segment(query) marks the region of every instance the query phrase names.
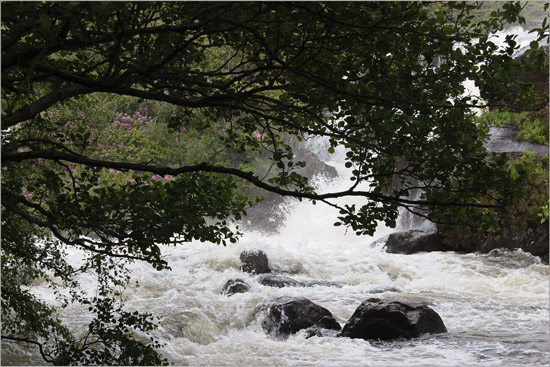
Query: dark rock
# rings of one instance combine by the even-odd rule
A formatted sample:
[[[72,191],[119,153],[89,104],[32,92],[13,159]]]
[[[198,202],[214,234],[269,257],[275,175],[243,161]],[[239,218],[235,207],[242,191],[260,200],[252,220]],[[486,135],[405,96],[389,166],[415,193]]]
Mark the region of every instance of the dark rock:
[[[443,243],[440,235],[434,231],[429,232],[418,230],[408,230],[410,231],[393,233],[389,236],[385,246],[385,251],[388,253],[405,254],[411,254],[419,252],[444,251],[447,250]]]
[[[258,279],[259,283],[265,286],[278,287],[278,288],[289,287],[304,287],[304,284],[289,277],[281,275],[267,274],[263,274]]]
[[[245,251],[241,252],[240,256],[241,264],[240,269],[245,272],[253,274],[257,274],[270,273],[271,271],[269,267],[267,255],[263,251],[257,250],[252,250],[250,251]]]
[[[541,257],[543,260],[547,259],[549,252],[549,228],[547,224],[541,224],[531,223],[529,227],[522,230],[514,229],[509,226],[503,226],[499,233],[484,234],[476,234],[469,231],[463,227],[454,227],[442,225],[438,225],[438,230],[441,234],[445,247],[456,251],[488,253],[495,249],[502,248],[502,249],[515,250],[520,249],[533,255]]]
[[[240,279],[231,279],[226,282],[226,283],[222,289],[222,294],[228,296],[230,296],[236,293],[244,293],[248,291],[250,287],[247,283]]]
[[[341,336],[353,338],[372,339],[389,340],[401,338],[413,338],[425,333],[443,333],[447,331],[445,326],[439,315],[426,305],[422,305],[410,304],[394,301],[389,302],[374,298],[370,298],[361,303],[344,327],[340,335]]]
[[[323,307],[316,304],[305,298],[282,297],[277,299],[267,307],[265,320],[262,322],[262,326],[266,332],[276,336],[286,336],[297,332],[300,330],[309,328],[319,323],[334,327],[336,322],[333,317],[330,311]]]
[[[319,322],[305,330],[306,335],[306,339],[310,338],[314,336],[322,337],[327,336],[336,336],[341,329],[341,325],[332,317],[324,316]]]
[[[398,293],[402,293],[402,291],[395,287],[387,286],[385,287],[378,287],[372,288],[368,290],[368,293],[375,294],[390,292]]]
[[[334,178],[338,176],[337,170],[334,167],[327,164],[320,160],[318,156],[306,147],[304,145],[300,145],[294,148],[294,161],[303,161],[307,162],[306,167],[300,168],[295,172],[310,179],[317,175],[322,175],[329,178]]]

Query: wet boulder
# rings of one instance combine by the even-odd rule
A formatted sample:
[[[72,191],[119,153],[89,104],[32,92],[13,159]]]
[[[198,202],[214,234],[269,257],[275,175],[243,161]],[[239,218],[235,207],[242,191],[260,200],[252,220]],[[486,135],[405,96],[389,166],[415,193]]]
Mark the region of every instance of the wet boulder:
[[[305,287],[304,283],[298,281],[289,277],[281,275],[267,274],[263,274],[258,277],[259,283],[265,286],[278,287],[278,288],[289,287]]]
[[[258,250],[242,251],[240,255],[241,264],[240,269],[245,272],[252,274],[257,274],[270,273],[271,271],[269,267],[267,255],[262,251]]]
[[[414,304],[395,301],[386,301],[375,298],[370,298],[361,303],[354,313],[345,325],[340,335],[344,337],[368,339],[389,340],[404,338],[413,338],[425,333],[441,333],[448,332],[441,318],[434,310],[427,306],[422,304]]]
[[[327,336],[336,336],[341,329],[341,325],[332,317],[325,316],[318,322],[314,325],[305,330],[306,335],[306,339],[310,338],[314,336],[322,337]]]
[[[419,252],[444,251],[449,249],[443,244],[441,236],[435,231],[408,230],[410,231],[392,233],[388,238],[384,248],[387,253],[404,254],[411,254]]]
[[[248,291],[250,287],[249,286],[246,282],[240,279],[231,279],[226,282],[226,283],[222,289],[221,293],[226,296],[230,296],[236,293],[244,293]]]
[[[266,311],[266,317],[262,323],[262,326],[265,331],[275,336],[284,337],[297,332],[300,330],[309,328],[319,323],[323,320],[321,324],[334,326],[335,321],[330,311],[323,307],[314,303],[307,298],[293,297],[282,297],[277,299],[267,306]]]
[[[548,263],[548,248],[550,228],[547,222],[543,223],[528,222],[527,228],[519,229],[510,223],[507,223],[502,226],[499,232],[487,234],[478,234],[470,232],[466,227],[453,227],[445,225],[438,225],[438,230],[441,234],[444,243],[446,247],[456,251],[471,252],[488,253],[496,249],[504,249],[514,251],[519,249],[541,258],[543,262]]]

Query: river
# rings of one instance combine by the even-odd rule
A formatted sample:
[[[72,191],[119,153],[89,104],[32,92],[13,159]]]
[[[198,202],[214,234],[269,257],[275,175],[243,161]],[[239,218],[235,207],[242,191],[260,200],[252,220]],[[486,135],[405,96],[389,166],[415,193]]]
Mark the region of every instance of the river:
[[[226,247],[197,242],[178,247],[163,246],[163,254],[173,270],[159,272],[140,262],[132,265],[134,279],[139,281],[139,287],[131,286],[125,292],[128,308],[151,312],[160,317],[161,327],[153,334],[165,344],[161,351],[173,365],[288,366],[366,365],[371,366],[547,366],[549,361],[548,339],[549,317],[549,266],[541,263],[539,259],[521,251],[484,254],[462,254],[450,252],[437,252],[408,255],[388,254],[383,251],[384,237],[394,230],[381,226],[373,237],[360,237],[332,224],[337,213],[326,206],[286,201],[282,208],[288,215],[278,234],[268,235],[249,230],[238,243]],[[255,310],[257,306],[281,296],[305,297],[330,310],[342,326],[362,301],[370,297],[396,300],[425,302],[440,314],[448,330],[447,334],[428,335],[405,341],[379,342],[333,337],[314,337],[307,339],[302,332],[282,341],[267,335],[261,327],[262,315]],[[272,269],[280,271],[298,280],[316,279],[343,282],[347,284],[341,288],[321,286],[306,288],[274,288],[260,285],[254,276],[239,271],[241,250],[262,249],[267,255]],[[35,351],[3,345],[3,364],[42,364]],[[251,285],[250,291],[228,297],[219,292],[230,278],[241,278]],[[88,321],[79,307],[65,310],[63,319],[77,330]],[[320,191],[343,188],[348,182],[344,177],[331,181],[317,181]],[[84,288],[93,294],[96,282],[91,274],[80,278]],[[52,293],[47,288],[37,285],[34,292],[55,303]],[[339,149],[330,162],[342,173],[342,153]],[[81,255],[77,250],[69,250],[70,258],[76,263]]]

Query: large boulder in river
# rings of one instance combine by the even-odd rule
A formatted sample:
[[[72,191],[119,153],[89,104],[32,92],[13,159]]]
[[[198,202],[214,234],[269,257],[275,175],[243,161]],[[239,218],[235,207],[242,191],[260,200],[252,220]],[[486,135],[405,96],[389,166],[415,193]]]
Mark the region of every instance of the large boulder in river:
[[[253,274],[257,274],[270,273],[271,271],[269,267],[267,255],[262,251],[258,250],[242,251],[240,255],[241,264],[240,269],[245,272]]]
[[[410,230],[403,232],[398,232],[390,234],[385,245],[385,250],[387,253],[406,254],[411,254],[421,252],[442,251],[447,250],[443,243],[440,235],[435,231]]]
[[[231,279],[226,282],[226,283],[222,289],[221,293],[226,296],[230,296],[236,293],[243,293],[248,292],[249,288],[250,288],[248,284],[244,281],[240,279]]]
[[[335,325],[336,321],[332,322],[334,319],[330,311],[323,307],[314,303],[308,299],[304,298],[286,297],[281,297],[272,302],[267,308],[266,313],[266,317],[262,323],[264,330],[273,335],[283,337],[297,332],[300,330],[309,328],[317,324],[322,325]]]
[[[425,305],[410,304],[396,301],[385,301],[375,298],[370,298],[361,303],[354,313],[345,325],[340,335],[346,337],[368,339],[391,340],[401,338],[413,338],[425,333],[443,333],[447,331],[445,326],[439,315],[433,310]]]

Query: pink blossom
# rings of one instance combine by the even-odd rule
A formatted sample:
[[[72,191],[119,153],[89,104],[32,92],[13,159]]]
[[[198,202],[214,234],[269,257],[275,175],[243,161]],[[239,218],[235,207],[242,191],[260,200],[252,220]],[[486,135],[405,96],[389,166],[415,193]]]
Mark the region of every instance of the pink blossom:
[[[109,153],[105,153],[105,156],[109,156]]]

